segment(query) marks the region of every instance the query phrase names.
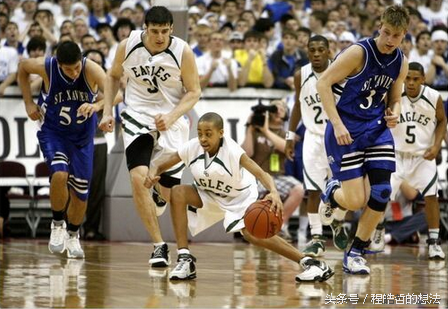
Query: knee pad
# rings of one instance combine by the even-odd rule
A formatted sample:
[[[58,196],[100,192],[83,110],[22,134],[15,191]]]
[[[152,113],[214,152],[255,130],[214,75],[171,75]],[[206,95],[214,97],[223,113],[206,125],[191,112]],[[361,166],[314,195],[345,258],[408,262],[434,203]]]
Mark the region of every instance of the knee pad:
[[[392,189],[390,183],[382,183],[380,184],[375,184],[371,185],[371,191],[370,198],[368,202],[368,207],[372,209],[373,210],[381,212],[385,211],[388,202],[389,202]]]

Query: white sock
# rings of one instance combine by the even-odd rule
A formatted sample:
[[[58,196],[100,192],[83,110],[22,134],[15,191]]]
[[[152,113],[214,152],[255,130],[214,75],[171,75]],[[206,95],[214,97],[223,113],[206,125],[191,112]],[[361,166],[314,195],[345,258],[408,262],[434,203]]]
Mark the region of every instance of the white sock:
[[[190,250],[187,248],[182,248],[177,250],[178,255],[183,254],[190,254]]]
[[[344,221],[345,219],[345,215],[346,217],[347,210],[344,210],[338,207],[337,207],[334,212],[334,216],[335,220],[340,221]]]
[[[389,233],[387,233],[386,235],[385,233],[384,240],[386,244],[390,243],[392,239],[392,235]]]
[[[317,213],[308,213],[309,222],[311,231],[311,235],[322,235],[323,231],[322,222],[321,224],[320,215]]]
[[[299,233],[306,236],[306,234],[308,226],[309,220],[308,216],[299,216]]]
[[[439,228],[435,228],[433,229],[428,229],[429,240],[430,239],[438,239],[439,237]]]

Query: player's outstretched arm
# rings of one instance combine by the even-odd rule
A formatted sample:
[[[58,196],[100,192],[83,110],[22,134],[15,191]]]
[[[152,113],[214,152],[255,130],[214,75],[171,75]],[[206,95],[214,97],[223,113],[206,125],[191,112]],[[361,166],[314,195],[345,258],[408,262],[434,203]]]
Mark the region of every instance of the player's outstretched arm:
[[[361,71],[364,63],[364,52],[362,47],[357,45],[352,45],[339,56],[324,72],[317,82],[317,90],[321,98],[324,109],[329,118],[329,119],[333,126],[335,135],[338,145],[348,145],[354,142],[342,121],[337,111],[334,97],[332,91],[332,85],[341,81],[347,77],[356,74]]]
[[[42,120],[43,116],[39,107],[33,100],[32,95],[29,79],[30,74],[36,74],[40,75],[43,79],[46,90],[49,84],[48,78],[45,69],[45,58],[41,57],[42,58],[32,58],[23,60],[19,62],[18,73],[17,78],[19,86],[20,87],[28,116],[32,120]]]
[[[257,178],[270,193],[264,198],[272,201],[270,210],[276,212],[276,215],[282,217],[283,205],[280,197],[275,185],[273,178],[269,174],[265,172],[251,159],[247,156],[244,152],[240,159],[240,165],[247,170]]]
[[[111,68],[108,72],[106,77],[106,81],[104,87],[104,98],[103,117],[99,125],[100,129],[106,132],[113,132],[115,122],[114,118],[112,114],[112,109],[116,95],[119,89],[120,79],[123,73],[123,69],[122,65],[125,58],[125,54],[127,39],[124,39],[119,45],[117,49],[113,63]]]
[[[295,102],[292,110],[290,119],[289,124],[289,132],[293,132],[287,134],[286,139],[286,144],[284,152],[286,156],[289,160],[293,161],[295,153],[294,148],[295,150],[295,132],[297,128],[298,124],[301,119],[300,97],[301,87],[301,72],[300,68],[296,70],[294,75],[295,95]],[[293,136],[288,136],[291,134]]]

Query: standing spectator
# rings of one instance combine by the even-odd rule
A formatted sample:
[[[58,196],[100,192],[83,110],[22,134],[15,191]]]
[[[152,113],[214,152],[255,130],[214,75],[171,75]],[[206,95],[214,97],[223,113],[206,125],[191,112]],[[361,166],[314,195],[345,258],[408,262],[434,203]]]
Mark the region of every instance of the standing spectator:
[[[13,84],[16,80],[19,57],[16,49],[12,47],[4,46],[0,46],[0,98],[4,95],[6,88]]]
[[[442,30],[437,30],[432,33],[431,37],[432,45],[432,50],[434,51],[434,55],[432,59],[431,64],[426,75],[426,83],[430,85],[437,90],[448,90],[448,35],[446,31]]]
[[[65,20],[70,20],[72,17],[72,12],[71,10],[74,0],[59,0],[58,2],[60,9],[60,14],[56,15],[55,18],[55,25],[60,28]]]
[[[6,27],[5,34],[5,39],[4,46],[8,46],[14,48],[17,52],[19,56],[19,60],[21,58],[25,50],[25,48],[20,40],[19,35],[19,30],[17,24],[14,22],[9,22]]]
[[[410,53],[413,48],[412,36],[408,33],[407,33],[403,39],[402,43],[401,43],[400,47],[404,55],[408,58],[409,58]]]
[[[100,39],[105,41],[107,44],[109,48],[109,52],[106,59],[110,63],[112,63],[115,56],[116,51],[118,47],[118,42],[117,42],[113,33],[113,29],[112,26],[106,23],[99,23],[96,29],[98,35]]]
[[[211,33],[211,38],[209,51],[204,54],[196,60],[201,88],[204,89],[208,86],[215,87],[226,87],[231,91],[237,90],[237,83],[238,65],[235,59],[223,57],[223,53],[224,39],[223,34],[219,32]]]
[[[409,60],[411,62],[416,62],[421,63],[423,67],[425,72],[427,72],[431,64],[433,57],[434,53],[431,47],[431,35],[429,31],[422,31],[417,35],[416,42],[416,48],[412,49],[410,53]]]
[[[308,28],[304,27],[300,27],[297,31],[298,35],[298,48],[303,51],[306,52],[307,52],[308,44],[308,42],[311,36],[311,30]]]
[[[417,7],[423,17],[428,21],[428,25],[432,30],[432,27],[437,26],[444,25],[446,28],[448,25],[447,18],[448,20],[448,2],[441,0],[426,0],[424,5]]]
[[[210,36],[212,31],[210,27],[208,25],[204,24],[198,24],[196,28],[194,35],[196,41],[196,45],[193,47],[193,51],[196,57],[200,57],[201,56],[207,51],[208,51],[208,47],[210,40]]]
[[[275,51],[269,60],[269,67],[274,77],[274,88],[285,89],[289,90],[294,88],[294,74],[297,68],[303,66],[308,63],[308,57],[304,52],[297,48],[297,35],[295,32],[288,30],[284,30],[282,34],[282,41],[283,49]]]
[[[91,35],[89,34],[85,34],[81,39],[81,48],[82,52],[84,52],[91,49],[95,49],[96,47],[96,42],[95,38]]]
[[[91,10],[89,16],[89,24],[90,28],[95,29],[97,28],[100,23],[105,23],[110,25],[115,23],[115,21],[114,17],[110,14],[109,13],[110,5],[109,1],[103,0],[91,0],[90,2],[91,6]]]
[[[119,18],[115,24],[113,28],[113,32],[117,42],[120,42],[126,38],[128,38],[131,32],[137,28],[135,26],[130,19],[126,18]]]
[[[234,58],[238,61],[241,68],[238,77],[238,85],[241,87],[250,86],[270,88],[273,84],[274,80],[273,76],[267,64],[266,50],[262,48],[260,42],[262,35],[255,31],[248,31],[244,36],[244,49],[234,51]]]
[[[14,21],[18,25],[20,34],[24,33],[30,24],[34,22],[34,15],[37,10],[37,0],[22,0],[21,2],[21,6],[23,13],[23,14],[18,15],[14,14],[11,18],[11,21]]]
[[[232,32],[229,37],[229,46],[232,52],[232,56],[234,54],[235,50],[240,49],[242,49],[244,45],[244,34],[243,34],[239,32]]]
[[[347,31],[343,31],[338,38],[338,47],[340,51],[341,51],[347,48],[352,45],[356,42],[356,40],[354,36],[351,32]]]

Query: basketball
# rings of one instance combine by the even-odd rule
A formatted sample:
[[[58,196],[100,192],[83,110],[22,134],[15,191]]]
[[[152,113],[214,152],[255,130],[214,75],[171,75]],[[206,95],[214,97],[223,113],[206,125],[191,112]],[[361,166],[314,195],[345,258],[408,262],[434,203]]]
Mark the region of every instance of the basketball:
[[[282,226],[283,222],[282,218],[275,215],[275,213],[270,211],[271,201],[266,201],[258,200],[247,208],[244,218],[245,227],[250,234],[257,238],[265,239],[273,236],[277,234],[280,230]]]

